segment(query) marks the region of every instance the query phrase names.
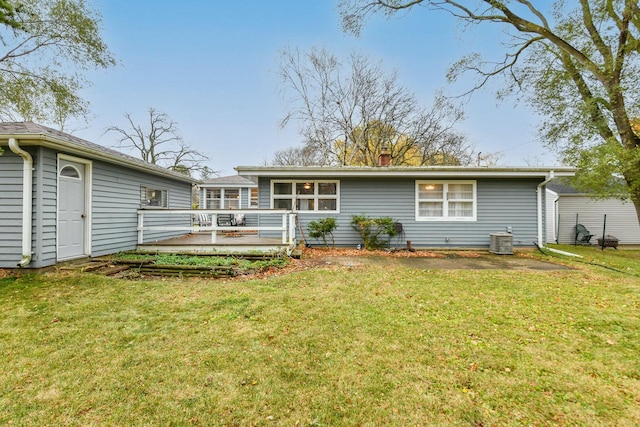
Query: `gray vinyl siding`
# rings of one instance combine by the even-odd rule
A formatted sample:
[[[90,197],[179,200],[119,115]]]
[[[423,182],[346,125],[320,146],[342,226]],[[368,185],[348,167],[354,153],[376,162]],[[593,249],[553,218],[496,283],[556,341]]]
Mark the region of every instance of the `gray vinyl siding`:
[[[54,150],[37,147],[38,156],[34,160],[34,199],[33,244],[34,254],[31,267],[37,268],[56,264],[57,258],[57,154]]]
[[[250,196],[249,189],[247,188],[240,188],[240,207],[241,209],[245,209],[249,208],[249,200]]]
[[[612,235],[619,239],[620,244],[640,244],[640,228],[637,217],[635,207],[632,202],[615,199],[593,199],[586,196],[572,195],[560,195],[558,203],[558,242],[565,244],[574,244],[576,221],[585,226],[594,236],[590,242],[597,245],[597,238],[603,236],[603,228],[606,235]],[[605,226],[605,214],[606,216],[606,229]]]
[[[415,247],[489,247],[491,233],[506,232],[508,227],[513,231],[514,245],[531,246],[537,238],[537,187],[540,181],[533,179],[485,179],[477,180],[477,221],[416,221],[415,216],[416,201],[415,186],[416,179],[406,178],[349,178],[340,180],[340,194],[339,213],[316,213],[300,212],[299,217],[305,232],[310,221],[329,216],[337,219],[338,227],[335,232],[336,244],[342,246],[354,246],[360,242],[360,237],[350,225],[352,215],[363,214],[372,217],[380,217],[389,216],[403,225],[404,233],[390,242],[394,246],[404,246],[409,239]],[[260,208],[270,208],[270,185],[272,178],[260,178]],[[457,180],[452,178],[446,180],[452,182]],[[323,178],[313,178],[317,182]],[[311,239],[310,243],[317,243]]]
[[[168,190],[168,203],[170,209],[191,209],[191,184],[178,182],[171,179],[153,175],[102,162],[96,161],[93,163],[92,222],[92,256],[99,256],[126,250],[136,249],[138,235],[137,231],[138,217],[137,212],[141,204],[141,186],[158,189]],[[190,226],[190,215],[186,215],[181,218],[173,217],[169,220],[155,216],[145,221],[145,225],[160,225],[169,223],[174,226]],[[187,233],[188,232],[145,232],[145,242],[160,240]]]
[[[191,184],[153,175],[98,161],[93,161],[92,190],[92,241],[91,256],[98,256],[136,248],[137,241],[137,211],[140,207],[140,185],[169,190],[169,208],[191,209]],[[40,147],[22,147],[33,156],[33,168],[32,261],[29,268],[38,268],[54,265],[57,261],[57,151]],[[2,217],[0,224],[0,268],[14,268],[21,259],[22,245],[22,182],[23,160],[4,146],[4,152],[0,157],[0,210]],[[146,234],[146,240],[153,240],[180,235],[186,232],[156,232]],[[191,218],[187,215],[182,218],[171,218],[171,224],[189,226]],[[159,217],[155,222],[162,221]]]
[[[50,182],[51,176],[55,181],[55,154],[49,150],[36,147],[28,147],[24,150],[32,156],[33,163],[32,188],[32,261],[29,267],[36,268],[46,266],[55,263],[55,183],[53,193],[49,190],[53,187]],[[3,147],[4,152],[0,159],[0,206],[4,217],[0,227],[0,267],[9,268],[16,267],[21,258],[22,252],[22,201],[23,159],[12,152],[7,147]]]
[[[0,158],[0,212],[2,212],[2,219],[0,223],[0,268],[14,268],[21,259],[22,243],[22,178],[23,162],[21,158],[10,151],[7,146],[2,146],[4,151]]]

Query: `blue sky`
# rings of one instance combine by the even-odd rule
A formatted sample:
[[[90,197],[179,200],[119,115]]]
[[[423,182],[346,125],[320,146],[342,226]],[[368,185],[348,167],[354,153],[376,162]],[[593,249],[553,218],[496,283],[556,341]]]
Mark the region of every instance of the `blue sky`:
[[[74,122],[69,127],[75,135],[103,145],[114,147],[116,134],[102,134],[111,125],[125,126],[124,112],[130,112],[139,123],[145,121],[149,106],[166,113],[177,122],[185,141],[193,147],[211,157],[209,166],[223,175],[235,174],[234,167],[240,165],[260,165],[269,160],[275,151],[300,144],[296,122],[281,130],[278,124],[288,111],[276,73],[279,63],[279,51],[287,47],[307,50],[314,46],[324,47],[342,57],[354,51],[382,60],[388,70],[398,69],[401,84],[416,94],[425,107],[430,105],[436,90],[442,89],[451,94],[460,94],[471,84],[463,81],[454,87],[448,86],[444,77],[448,67],[464,54],[475,51],[494,52],[494,58],[500,58],[498,39],[502,35],[497,29],[485,27],[463,32],[461,25],[445,14],[419,10],[388,20],[381,17],[372,19],[358,38],[341,32],[336,0],[247,0],[241,1],[199,0],[170,1],[166,0],[92,0],[93,7],[101,13],[104,38],[119,61],[117,68],[89,73],[88,78],[93,84],[83,92],[91,104],[92,117],[87,127],[74,129]],[[516,106],[510,101],[497,105],[492,91],[486,90],[473,95],[465,107],[467,118],[458,128],[474,143],[477,151],[502,153],[501,164],[512,166],[529,164],[548,165],[557,163],[554,156],[538,142],[535,133],[536,119],[524,104]]]

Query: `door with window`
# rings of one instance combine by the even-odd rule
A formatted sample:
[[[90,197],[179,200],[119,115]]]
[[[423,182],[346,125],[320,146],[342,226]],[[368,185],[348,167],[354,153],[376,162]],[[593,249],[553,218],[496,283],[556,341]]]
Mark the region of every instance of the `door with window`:
[[[86,215],[85,208],[85,164],[60,159],[58,173],[58,204],[57,227],[57,256],[58,260],[77,258],[85,255],[85,219]]]

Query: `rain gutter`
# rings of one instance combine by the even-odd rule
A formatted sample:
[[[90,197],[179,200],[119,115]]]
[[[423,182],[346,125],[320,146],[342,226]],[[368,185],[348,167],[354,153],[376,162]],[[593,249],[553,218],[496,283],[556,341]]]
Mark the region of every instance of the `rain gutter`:
[[[539,246],[544,246],[543,239],[543,206],[542,195],[544,190],[544,186],[549,182],[555,178],[555,174],[554,170],[550,170],[545,180],[538,185],[537,188],[537,242]]]

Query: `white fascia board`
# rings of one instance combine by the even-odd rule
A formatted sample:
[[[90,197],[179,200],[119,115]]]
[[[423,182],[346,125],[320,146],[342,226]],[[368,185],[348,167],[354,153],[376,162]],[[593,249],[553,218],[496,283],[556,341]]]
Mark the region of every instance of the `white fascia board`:
[[[200,183],[199,182],[198,187],[203,188],[258,188],[258,185],[254,183],[252,184],[244,184],[230,183],[226,184],[214,183]]]
[[[57,138],[44,134],[16,134],[14,137],[28,146],[35,145],[58,150],[63,149],[70,154],[78,156],[89,157],[96,160],[102,160],[130,168],[160,176],[167,177],[177,180],[194,184],[200,182],[200,180],[165,169],[157,169],[132,160],[82,146]]]
[[[235,169],[242,175],[255,175],[265,177],[298,178],[323,177],[333,177],[337,178],[354,177],[364,178],[373,177],[400,177],[423,178],[547,178],[553,170],[554,177],[574,176],[576,169],[567,167],[529,168],[512,168],[442,167],[422,168],[416,167],[386,168],[324,168],[314,167],[310,168],[252,167],[239,166]]]

